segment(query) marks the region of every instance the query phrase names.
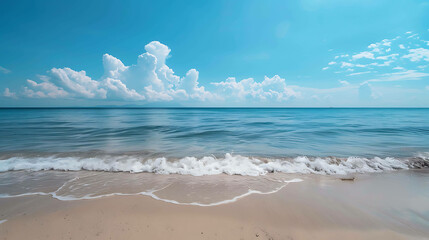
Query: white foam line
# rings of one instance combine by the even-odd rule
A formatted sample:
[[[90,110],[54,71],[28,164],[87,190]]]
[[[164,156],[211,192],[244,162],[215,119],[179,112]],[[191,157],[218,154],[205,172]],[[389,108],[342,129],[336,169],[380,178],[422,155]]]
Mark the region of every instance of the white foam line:
[[[31,192],[27,193],[24,193],[15,195],[5,194],[0,194],[0,198],[12,198],[17,197],[32,196],[36,195],[47,196],[51,195],[53,193],[37,192]]]
[[[290,183],[294,183],[304,181],[301,179],[295,178],[297,179],[287,180],[283,182],[287,183],[278,188],[272,191],[268,192],[263,192],[255,190],[249,190],[248,192],[230,199],[217,202],[208,204],[204,204],[196,202],[188,203],[181,203],[174,200],[163,199],[153,194],[150,194],[151,197],[157,200],[161,200],[162,201],[180,205],[192,205],[205,207],[214,206],[235,202],[240,199],[253,194],[257,194],[266,195],[275,193],[279,191],[289,184]]]
[[[146,194],[144,195],[150,196],[155,199],[158,200],[179,205],[189,205],[205,207],[216,206],[230,203],[235,202],[240,199],[253,194],[258,194],[265,195],[275,193],[279,191],[287,185],[288,185],[288,183],[272,191],[268,192],[263,192],[255,190],[249,190],[248,192],[230,199],[217,202],[213,203],[205,204],[196,202],[186,203],[181,203],[177,201],[173,200],[166,199],[160,198],[154,194]]]
[[[295,178],[290,180],[286,180],[283,182],[290,183],[294,183],[301,182],[304,180],[297,178]]]
[[[5,219],[4,220],[0,220],[0,224],[4,223],[5,222],[9,220]]]

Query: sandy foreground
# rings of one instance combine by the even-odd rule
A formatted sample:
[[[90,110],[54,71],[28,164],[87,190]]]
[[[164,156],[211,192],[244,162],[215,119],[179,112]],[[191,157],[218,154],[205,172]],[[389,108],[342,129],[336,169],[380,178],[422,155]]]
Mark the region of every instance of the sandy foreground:
[[[174,204],[154,199],[149,196],[113,196],[90,200],[62,201],[46,196],[34,196],[0,199],[0,213],[3,218],[7,217],[7,221],[0,224],[0,239],[429,239],[429,172],[421,171],[401,171],[390,173],[358,175],[355,181],[343,181],[335,177],[303,177],[303,182],[290,184],[273,194],[252,194],[231,203],[207,207]],[[222,193],[222,188],[212,192],[213,196]]]

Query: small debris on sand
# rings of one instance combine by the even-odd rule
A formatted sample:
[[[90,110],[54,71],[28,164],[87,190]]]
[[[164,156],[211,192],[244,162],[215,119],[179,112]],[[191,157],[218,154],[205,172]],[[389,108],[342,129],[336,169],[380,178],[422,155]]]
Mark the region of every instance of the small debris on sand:
[[[340,179],[340,180],[345,181],[354,181],[355,179],[355,177],[343,177],[341,178]]]

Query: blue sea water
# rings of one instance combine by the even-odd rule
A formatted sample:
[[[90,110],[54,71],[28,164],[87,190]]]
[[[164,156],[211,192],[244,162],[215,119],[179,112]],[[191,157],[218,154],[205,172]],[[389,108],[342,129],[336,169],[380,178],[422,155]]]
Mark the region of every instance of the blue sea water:
[[[157,158],[177,159],[188,157],[202,158],[206,156],[221,158],[226,155],[274,159],[301,157],[300,156],[325,158],[332,156],[338,158],[358,157],[370,159],[376,157],[411,158],[427,154],[429,150],[429,109],[329,109],[265,108],[259,109],[245,108],[125,109],[101,109],[0,109],[0,160],[12,161],[4,169],[14,169],[11,165],[17,165],[18,158],[33,163],[54,158],[74,157],[83,161],[107,154],[115,157],[115,162],[126,161],[120,156],[130,156],[139,157],[138,161]],[[0,162],[0,167],[6,162]]]

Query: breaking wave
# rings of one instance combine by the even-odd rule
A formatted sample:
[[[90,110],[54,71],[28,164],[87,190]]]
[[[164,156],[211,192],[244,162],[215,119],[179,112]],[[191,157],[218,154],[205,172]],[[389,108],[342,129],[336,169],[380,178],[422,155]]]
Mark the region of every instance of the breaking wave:
[[[65,157],[56,155],[39,157],[12,156],[0,161],[0,172],[15,171],[23,170],[32,171],[52,170],[73,171],[85,170],[90,171],[123,172],[137,173],[146,172],[161,174],[176,174],[200,176],[221,174],[254,176],[263,175],[272,172],[309,174],[338,175],[343,175],[353,173],[369,173],[405,169],[429,167],[429,153],[423,153],[411,158],[400,158],[388,157],[384,158],[376,157],[372,158],[356,157],[341,158],[331,157],[309,157],[303,156],[292,158],[267,158],[249,157],[227,153],[223,158],[217,158],[213,156],[206,156],[201,158],[191,157],[186,157],[178,159],[168,159],[164,157],[147,159],[132,155],[114,156],[107,155],[103,156],[83,157],[69,156]]]

